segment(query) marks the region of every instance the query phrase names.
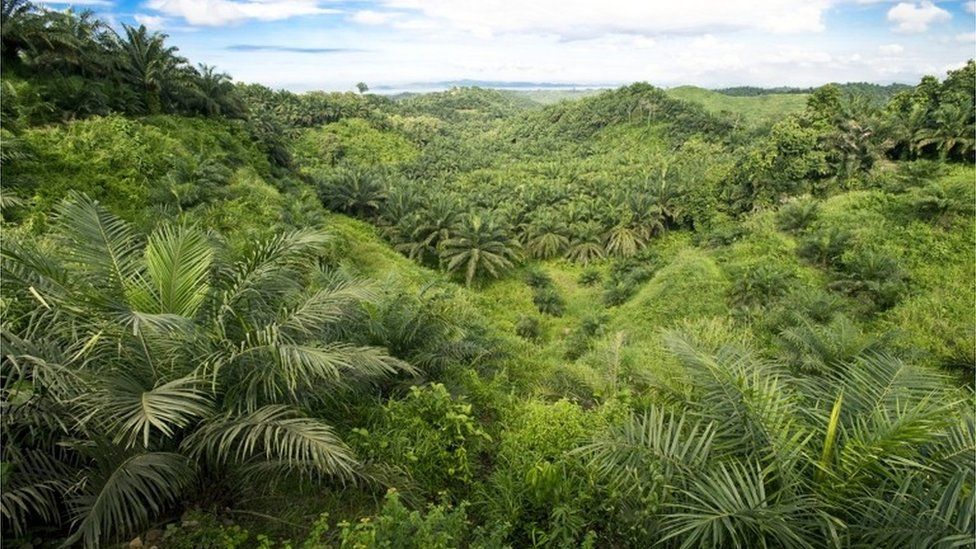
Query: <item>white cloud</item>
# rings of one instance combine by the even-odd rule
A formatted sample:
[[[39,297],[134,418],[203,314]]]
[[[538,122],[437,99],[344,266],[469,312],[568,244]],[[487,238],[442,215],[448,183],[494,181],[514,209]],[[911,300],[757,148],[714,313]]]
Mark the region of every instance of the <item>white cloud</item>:
[[[144,14],[137,14],[132,17],[138,24],[146,26],[149,30],[157,30],[162,29],[166,22],[166,18],[161,16],[156,16]]]
[[[967,43],[976,42],[976,32],[972,33],[963,33],[955,35],[955,41],[960,42]]]
[[[976,0],[969,0],[971,1],[966,1],[964,4],[964,9],[969,13],[976,13]]]
[[[389,12],[383,12],[371,10],[364,10],[354,13],[349,19],[357,23],[368,25],[380,25],[391,21],[396,18],[396,14]]]
[[[936,6],[931,1],[923,1],[919,3],[912,3],[902,2],[893,7],[887,14],[887,19],[896,24],[895,28],[896,32],[910,32],[914,33],[926,31],[931,24],[948,21],[952,17],[949,12]]]
[[[437,21],[442,29],[492,34],[521,33],[554,34],[564,38],[581,39],[613,33],[652,35],[659,34],[696,34],[738,29],[752,29],[778,33],[817,32],[824,29],[823,16],[832,0],[727,0],[720,2],[709,0],[685,0],[678,2],[620,0],[607,0],[597,3],[585,0],[537,0],[516,5],[504,0],[383,0],[387,7],[415,11],[429,19]]]
[[[321,8],[316,0],[149,0],[144,6],[168,16],[184,18],[189,25],[214,26],[237,23],[248,20],[271,21],[287,19],[291,17],[337,13],[337,10]]]
[[[242,81],[254,81],[296,89],[346,89],[359,80],[374,86],[465,79],[613,85],[643,80],[662,86],[689,84],[718,87],[735,85],[812,86],[832,81],[913,82],[925,73],[939,73],[942,64],[961,64],[970,57],[954,36],[966,28],[944,33],[943,39],[908,41],[880,38],[888,34],[884,14],[893,11],[892,27],[902,24],[903,15],[896,4],[908,6],[913,25],[928,12],[925,28],[946,17],[938,6],[916,0],[895,0],[869,9],[880,17],[860,18],[868,9],[851,5],[861,0],[683,0],[667,3],[663,0],[602,0],[596,5],[590,0],[375,0],[357,3],[337,18],[343,25],[329,27],[328,44],[339,47],[369,43],[368,48],[330,53],[326,72],[319,57],[270,50],[250,51],[245,55],[217,47],[218,38],[180,36],[180,49],[191,58],[220,66]],[[310,6],[316,10],[343,6],[334,0],[141,0],[161,4],[178,4],[187,12],[202,2],[207,5],[266,5]],[[264,37],[269,43],[299,46],[322,43],[323,29],[308,24],[277,27]],[[855,37],[849,28],[824,28],[824,22],[849,13],[858,29]],[[165,12],[150,12],[168,18],[167,27],[183,21]]]

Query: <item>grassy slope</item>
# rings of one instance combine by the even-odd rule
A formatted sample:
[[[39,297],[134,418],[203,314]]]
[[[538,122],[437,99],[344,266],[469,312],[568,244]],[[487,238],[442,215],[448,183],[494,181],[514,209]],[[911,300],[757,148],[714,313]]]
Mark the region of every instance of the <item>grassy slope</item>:
[[[728,112],[742,117],[747,123],[759,125],[774,122],[790,114],[798,112],[804,108],[808,94],[773,94],[757,96],[731,96],[705,89],[692,86],[682,86],[666,90],[668,94],[675,98],[700,104],[709,112],[714,113]]]
[[[738,274],[762,264],[775,264],[794,274],[799,285],[827,290],[830,274],[805,262],[796,255],[797,238],[776,229],[772,211],[746,219],[747,234],[733,245],[709,250],[692,245],[689,233],[673,233],[652,243],[663,265],[624,305],[607,308],[602,301],[602,284],[584,286],[578,282],[583,267],[560,260],[528,265],[504,278],[470,289],[458,288],[456,297],[489,321],[490,325],[516,347],[510,373],[534,393],[550,398],[571,397],[586,401],[603,393],[613,377],[627,376],[630,381],[667,375],[672,359],[665,350],[661,333],[690,323],[716,323],[724,329],[758,336],[759,325],[734,321],[730,291]],[[971,305],[976,297],[969,282],[974,267],[972,251],[975,245],[972,220],[958,219],[954,225],[943,226],[912,222],[899,229],[897,206],[878,198],[885,195],[874,191],[854,191],[829,198],[824,205],[824,222],[857,225],[856,241],[891,252],[900,259],[914,283],[900,305],[879,315],[864,328],[877,333],[896,329],[905,344],[920,348],[924,362],[942,363],[964,354],[974,346],[974,315]],[[366,275],[395,277],[415,288],[432,281],[451,284],[446,276],[414,264],[391,249],[368,224],[333,215],[328,221],[351,242],[346,257]],[[544,269],[565,301],[565,312],[560,318],[539,314],[532,300],[533,292],[524,280],[526,271],[533,266]],[[591,350],[576,360],[565,355],[575,331],[587,317],[603,316],[603,330],[593,339]],[[516,324],[522,315],[540,319],[544,335],[536,343],[513,337]],[[619,334],[623,334],[622,366],[607,357]],[[943,179],[976,178],[973,168],[957,168]],[[605,274],[608,264],[598,266]]]

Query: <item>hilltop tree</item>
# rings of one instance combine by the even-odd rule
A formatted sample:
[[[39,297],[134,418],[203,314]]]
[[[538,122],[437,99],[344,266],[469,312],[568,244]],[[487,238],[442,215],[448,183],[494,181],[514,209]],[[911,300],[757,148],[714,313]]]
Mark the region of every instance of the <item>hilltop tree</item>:
[[[151,32],[142,24],[138,28],[123,24],[124,35],[119,42],[122,55],[121,69],[125,78],[142,93],[144,107],[149,114],[156,114],[162,112],[164,94],[169,90],[186,84],[185,79],[188,67],[186,59],[176,55],[177,48],[165,44],[167,35],[157,32]]]

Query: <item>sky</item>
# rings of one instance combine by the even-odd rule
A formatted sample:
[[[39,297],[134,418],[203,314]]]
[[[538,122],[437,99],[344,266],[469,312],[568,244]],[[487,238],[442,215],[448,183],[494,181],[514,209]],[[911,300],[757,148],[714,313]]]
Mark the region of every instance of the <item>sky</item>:
[[[362,80],[375,90],[412,89],[419,83],[463,80],[552,83],[599,87],[646,81],[658,86],[695,85],[713,88],[736,86],[815,86],[830,82],[914,83],[924,74],[942,75],[976,56],[976,0],[927,1],[841,0],[301,0],[41,0],[49,8],[91,9],[114,25],[141,24],[169,35],[171,43],[193,62],[214,65],[238,80],[294,90],[351,90]]]

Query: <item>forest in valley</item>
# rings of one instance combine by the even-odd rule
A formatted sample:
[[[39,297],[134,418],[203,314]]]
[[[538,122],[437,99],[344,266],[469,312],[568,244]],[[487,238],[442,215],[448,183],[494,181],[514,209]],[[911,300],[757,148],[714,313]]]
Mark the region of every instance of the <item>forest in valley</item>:
[[[291,92],[232,81],[226,73],[186,60],[164,35],[141,26],[115,29],[89,12],[49,11],[22,0],[2,0],[0,159],[2,166],[0,501],[3,541],[11,547],[308,548],[601,547],[951,548],[976,546],[974,367],[976,363],[976,125],[976,62],[908,85],[832,84],[810,89],[663,89],[644,83],[585,93],[503,91],[473,87],[391,97],[369,93]]]

